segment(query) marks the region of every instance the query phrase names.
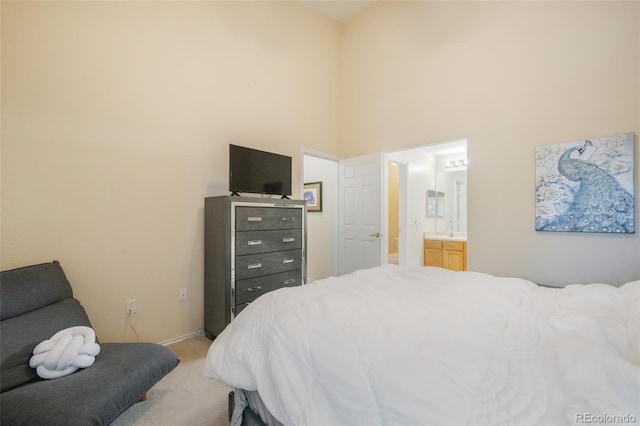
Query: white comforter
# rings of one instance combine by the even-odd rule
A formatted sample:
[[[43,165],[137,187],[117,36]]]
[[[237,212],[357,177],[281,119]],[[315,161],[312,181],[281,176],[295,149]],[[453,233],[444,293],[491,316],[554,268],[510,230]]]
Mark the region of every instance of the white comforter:
[[[618,288],[602,284],[572,285],[562,289],[541,288],[527,281],[469,272],[457,273],[437,268],[406,268],[388,265],[295,288],[285,288],[264,295],[248,307],[214,340],[207,357],[203,373],[232,387],[258,391],[270,412],[285,425],[371,425],[386,424],[417,425],[552,425],[597,423],[623,424],[625,415],[628,423],[640,423],[640,280]]]

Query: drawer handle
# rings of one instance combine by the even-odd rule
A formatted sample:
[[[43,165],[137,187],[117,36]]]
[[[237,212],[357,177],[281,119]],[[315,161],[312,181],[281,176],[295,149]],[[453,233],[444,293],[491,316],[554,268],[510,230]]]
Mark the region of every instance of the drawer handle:
[[[262,243],[262,241],[260,240],[250,240],[247,242],[248,246],[261,245]]]
[[[282,217],[282,221],[294,221],[295,219],[295,217]]]
[[[284,243],[288,243],[296,241],[295,240],[295,238],[291,237],[286,237],[282,239],[283,244]]]
[[[255,263],[253,264],[249,264],[247,265],[247,269],[255,269],[263,267],[261,263]]]
[[[250,222],[260,222],[262,221],[262,217],[249,217],[246,219]]]
[[[252,292],[261,290],[262,288],[259,284],[258,286],[252,287],[247,289],[248,292]]]
[[[285,286],[294,285],[295,283],[295,279],[287,279],[282,281],[282,285]]]
[[[294,261],[294,259],[292,258],[282,259],[282,264],[286,264],[293,263]]]

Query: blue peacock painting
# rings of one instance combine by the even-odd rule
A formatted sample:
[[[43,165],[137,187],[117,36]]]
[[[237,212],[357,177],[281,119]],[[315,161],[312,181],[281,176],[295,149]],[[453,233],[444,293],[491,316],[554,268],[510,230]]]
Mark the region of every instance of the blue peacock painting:
[[[628,234],[635,231],[633,163],[633,133],[624,134],[536,148],[536,231],[620,233]]]

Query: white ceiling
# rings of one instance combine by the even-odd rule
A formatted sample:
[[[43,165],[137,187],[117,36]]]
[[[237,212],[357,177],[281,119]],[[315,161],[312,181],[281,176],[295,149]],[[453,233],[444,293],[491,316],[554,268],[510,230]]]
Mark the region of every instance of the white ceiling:
[[[372,4],[375,0],[298,0],[306,6],[331,18],[339,22],[344,22]]]

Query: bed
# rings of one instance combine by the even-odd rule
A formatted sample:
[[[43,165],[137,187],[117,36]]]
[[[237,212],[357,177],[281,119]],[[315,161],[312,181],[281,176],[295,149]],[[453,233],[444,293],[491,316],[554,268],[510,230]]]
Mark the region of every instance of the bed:
[[[296,425],[507,425],[616,424],[637,422],[640,415],[640,280],[615,287],[603,284],[571,285],[561,288],[546,288],[522,279],[497,277],[475,272],[456,272],[430,267],[413,268],[387,265],[327,279],[296,288],[285,288],[265,294],[244,310],[212,343],[205,362],[204,375],[232,387],[234,399],[232,424],[253,423]]]

